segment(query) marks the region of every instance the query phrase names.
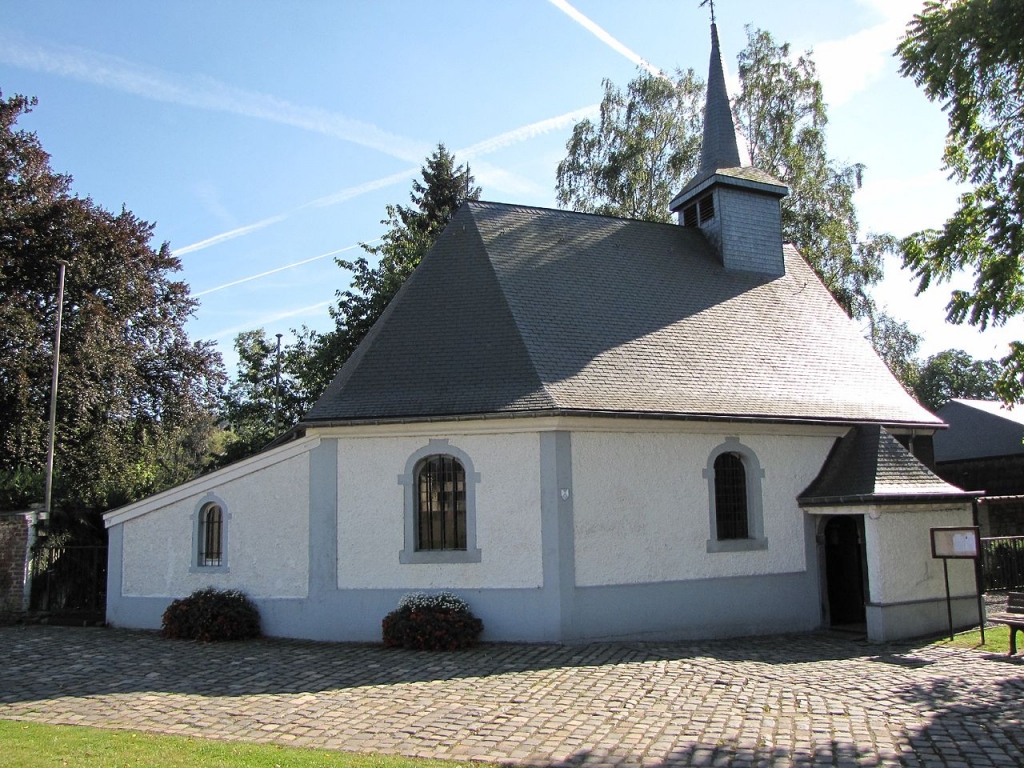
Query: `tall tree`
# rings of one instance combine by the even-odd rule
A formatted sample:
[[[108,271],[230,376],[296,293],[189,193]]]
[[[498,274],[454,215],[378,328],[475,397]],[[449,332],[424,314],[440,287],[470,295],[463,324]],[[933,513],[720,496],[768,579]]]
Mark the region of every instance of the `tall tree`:
[[[311,342],[316,335],[306,327],[299,331],[293,331],[296,337],[293,341],[282,346],[279,364],[276,339],[269,338],[263,329],[246,331],[235,337],[234,346],[239,358],[237,374],[222,398],[221,416],[230,434],[217,463],[228,463],[255,453],[294,425],[314,401],[304,380],[312,360]]]
[[[751,164],[788,184],[791,192],[782,202],[784,240],[794,243],[848,315],[870,317],[874,308],[868,289],[882,278],[882,255],[896,244],[890,236],[872,236],[859,243],[859,228],[853,196],[861,182],[863,165],[838,163],[828,157],[826,140],[827,112],[815,66],[809,52],[794,58],[788,43],[777,43],[768,31],[747,29],[747,46],[739,53],[740,92],[734,102],[734,109],[751,153]]]
[[[943,162],[955,179],[972,187],[959,198],[959,207],[941,229],[918,232],[903,241],[904,262],[920,277],[919,290],[925,290],[933,282],[944,282],[963,269],[974,273],[974,290],[954,290],[947,308],[949,322],[967,322],[982,329],[1024,312],[1024,270],[1020,261],[1024,250],[1024,111],[1021,98],[1024,85],[1024,4],[1013,0],[946,0],[926,3],[924,10],[913,18],[897,51],[902,61],[901,73],[912,78],[930,99],[942,103],[949,123]],[[996,389],[1005,400],[1024,400],[1024,342],[1013,343]]]
[[[700,154],[704,83],[690,70],[677,70],[674,79],[656,76],[644,71],[628,84],[624,93],[608,79],[603,80],[604,94],[597,123],[587,118],[576,124],[567,146],[568,154],[558,167],[556,188],[559,205],[579,211],[654,221],[668,221],[670,217],[667,204],[696,170]]]
[[[337,292],[337,304],[330,309],[336,328],[316,339],[313,359],[306,366],[306,382],[316,399],[379,317],[424,255],[464,201],[479,199],[480,193],[468,166],[457,165],[454,156],[440,143],[421,169],[422,181],[414,179],[410,196],[411,206],[388,205],[382,223],[388,227],[379,246],[362,246],[377,262],[373,267],[365,256],[354,261],[336,260],[339,266],[354,273],[349,289]]]
[[[191,343],[183,328],[195,305],[186,284],[172,277],[181,267],[166,245],[151,248],[153,227],[124,209],[115,214],[71,193],[71,176],[54,173],[36,135],[17,128],[17,122],[36,102],[17,95],[0,101],[0,485],[29,488],[24,479],[42,474],[45,457],[59,257],[67,262],[57,415],[55,500],[67,506],[100,509],[140,497],[197,471],[193,446],[212,430],[211,412],[222,377],[220,358],[209,343]],[[10,504],[33,500],[6,494]]]
[[[997,360],[978,360],[962,350],[950,349],[929,357],[921,367],[913,392],[921,404],[934,411],[953,398],[984,399],[994,399],[996,395],[995,385],[1001,368]]]
[[[895,242],[889,237],[868,237],[860,244],[853,195],[860,182],[862,166],[837,164],[828,157],[825,130],[827,115],[814,65],[809,53],[793,59],[788,44],[777,44],[768,32],[747,29],[748,43],[739,56],[741,90],[733,106],[750,148],[753,165],[789,184],[792,194],[783,201],[784,239],[797,245],[840,304],[852,316],[870,316],[874,308],[867,288],[882,277],[882,253]],[[567,155],[558,168],[556,185],[559,204],[576,210],[667,222],[669,201],[696,172],[701,142],[704,84],[691,70],[670,81],[643,73],[629,83],[624,93],[606,79],[598,123],[586,119],[576,125],[567,146]]]
[[[868,339],[881,359],[886,363],[892,373],[908,392],[913,393],[919,374],[919,365],[917,353],[922,338],[910,329],[908,325],[883,312],[874,312],[870,319]]]

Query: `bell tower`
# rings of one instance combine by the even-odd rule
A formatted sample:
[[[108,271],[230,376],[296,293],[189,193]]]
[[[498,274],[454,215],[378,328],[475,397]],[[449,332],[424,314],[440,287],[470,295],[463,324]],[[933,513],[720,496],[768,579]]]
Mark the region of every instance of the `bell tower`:
[[[727,90],[717,28],[713,20],[711,27],[711,48],[700,165],[696,175],[670,203],[670,209],[677,214],[679,225],[700,228],[716,249],[723,264],[727,269],[781,276],[785,271],[782,247],[781,199],[790,193],[784,183],[744,162],[739,149],[745,144],[738,133]]]

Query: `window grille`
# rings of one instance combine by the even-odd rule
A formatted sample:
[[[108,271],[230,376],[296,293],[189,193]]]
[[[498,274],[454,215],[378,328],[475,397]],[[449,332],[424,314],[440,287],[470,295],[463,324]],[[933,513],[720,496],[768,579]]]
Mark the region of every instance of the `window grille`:
[[[715,507],[718,540],[745,539],[749,537],[748,520],[746,471],[741,457],[735,453],[723,453],[715,459],[714,466],[715,490]]]
[[[698,221],[697,204],[695,203],[684,208],[683,213],[683,224],[687,227],[694,227],[698,225]]]
[[[199,566],[222,566],[222,554],[223,514],[220,506],[216,504],[209,504],[203,508],[200,520],[200,528],[198,562]]]
[[[467,550],[466,522],[466,498],[465,471],[459,460],[447,455],[434,455],[423,460],[417,474],[418,493],[417,498],[417,550]]]

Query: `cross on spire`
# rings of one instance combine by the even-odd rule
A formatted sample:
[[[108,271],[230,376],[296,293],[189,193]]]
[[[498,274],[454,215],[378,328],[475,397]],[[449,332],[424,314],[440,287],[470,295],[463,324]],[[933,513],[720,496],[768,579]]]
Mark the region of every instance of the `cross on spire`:
[[[716,23],[714,6],[714,0],[702,0],[699,7],[709,6],[710,10],[711,19],[711,23],[714,24]]]

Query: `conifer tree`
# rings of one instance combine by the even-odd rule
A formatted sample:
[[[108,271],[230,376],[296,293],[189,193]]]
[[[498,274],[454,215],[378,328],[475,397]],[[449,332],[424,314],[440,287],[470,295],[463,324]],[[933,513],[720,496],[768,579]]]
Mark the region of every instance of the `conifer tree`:
[[[468,165],[457,165],[453,155],[440,143],[421,169],[422,180],[413,180],[409,206],[397,204],[386,206],[386,218],[380,222],[388,227],[379,246],[363,245],[364,250],[378,261],[374,267],[366,256],[353,261],[336,259],[339,266],[353,273],[351,284],[347,290],[337,292],[337,302],[330,310],[336,328],[317,339],[314,352],[315,362],[308,367],[309,387],[318,396],[365,336],[463,202],[479,199],[481,189],[475,185]]]

